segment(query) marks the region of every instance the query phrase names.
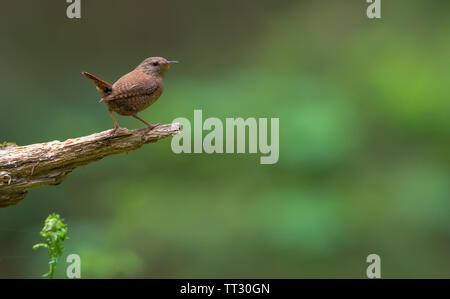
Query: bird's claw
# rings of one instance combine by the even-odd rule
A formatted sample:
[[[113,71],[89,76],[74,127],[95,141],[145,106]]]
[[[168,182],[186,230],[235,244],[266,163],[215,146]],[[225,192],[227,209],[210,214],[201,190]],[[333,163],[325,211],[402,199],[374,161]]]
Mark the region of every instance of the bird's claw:
[[[161,123],[156,123],[158,124],[149,124],[145,130],[143,131],[146,133],[152,130],[161,125]]]
[[[111,128],[111,133],[114,134],[121,129],[123,128],[119,127],[116,127],[112,129]]]

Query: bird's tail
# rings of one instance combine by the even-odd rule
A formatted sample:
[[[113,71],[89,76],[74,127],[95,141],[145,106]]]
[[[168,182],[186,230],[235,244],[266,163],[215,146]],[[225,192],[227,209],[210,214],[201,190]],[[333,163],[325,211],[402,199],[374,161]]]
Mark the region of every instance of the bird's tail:
[[[112,90],[112,85],[109,83],[91,74],[86,72],[82,72],[82,74],[93,81],[96,86],[97,89],[101,96],[101,100],[100,101],[104,100],[106,96],[110,94]]]

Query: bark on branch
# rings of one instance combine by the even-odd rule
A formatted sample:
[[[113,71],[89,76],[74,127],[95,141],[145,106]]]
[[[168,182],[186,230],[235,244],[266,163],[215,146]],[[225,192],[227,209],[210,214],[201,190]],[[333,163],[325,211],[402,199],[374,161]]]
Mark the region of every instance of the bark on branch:
[[[110,130],[74,139],[69,139],[63,142],[58,141],[22,146],[11,146],[0,148],[0,207],[6,207],[16,204],[25,197],[29,189],[43,185],[58,185],[65,179],[68,174],[78,167],[101,159],[106,156],[127,152],[138,149],[143,145],[164,138],[176,135],[181,131],[178,123],[159,126],[147,133],[145,129],[131,130],[123,128],[116,130]]]

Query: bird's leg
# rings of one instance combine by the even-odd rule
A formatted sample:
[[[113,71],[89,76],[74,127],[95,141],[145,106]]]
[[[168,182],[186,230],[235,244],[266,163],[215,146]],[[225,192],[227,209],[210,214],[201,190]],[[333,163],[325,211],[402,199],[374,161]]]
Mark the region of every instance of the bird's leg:
[[[162,124],[159,123],[155,124],[151,124],[147,122],[138,116],[137,116],[136,113],[132,114],[133,117],[143,122],[148,128],[148,130],[151,130],[155,128],[160,125]]]
[[[115,127],[114,131],[115,130],[116,130],[120,128],[115,119],[114,114],[113,116],[113,111],[109,109],[108,110],[114,123]]]

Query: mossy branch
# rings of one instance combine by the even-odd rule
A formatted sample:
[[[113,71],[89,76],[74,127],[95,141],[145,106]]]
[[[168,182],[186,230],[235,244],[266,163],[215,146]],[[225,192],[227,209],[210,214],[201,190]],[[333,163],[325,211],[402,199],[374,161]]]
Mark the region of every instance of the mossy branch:
[[[0,207],[6,207],[16,204],[25,197],[29,189],[43,185],[58,185],[65,179],[68,174],[78,167],[101,159],[107,156],[127,152],[138,149],[143,145],[164,138],[176,135],[181,131],[178,123],[159,126],[151,131],[145,131],[145,129],[131,130],[123,128],[116,130],[109,130],[87,136],[67,140],[63,142],[58,141],[22,146],[6,146],[0,148]]]

